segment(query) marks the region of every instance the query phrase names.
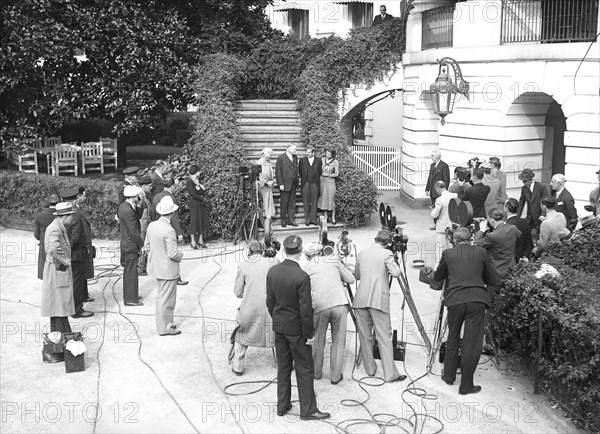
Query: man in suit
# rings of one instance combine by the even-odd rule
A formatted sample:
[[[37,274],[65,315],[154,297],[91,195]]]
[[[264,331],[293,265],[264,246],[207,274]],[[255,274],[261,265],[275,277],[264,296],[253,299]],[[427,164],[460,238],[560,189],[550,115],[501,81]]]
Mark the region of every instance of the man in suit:
[[[142,191],[140,197],[141,201],[138,206],[136,211],[140,224],[140,236],[143,241],[145,239],[147,228],[150,222],[154,220],[154,216],[156,215],[153,200],[152,187],[153,181],[150,175],[144,175],[137,181]],[[142,251],[138,260],[138,276],[147,276],[147,254]],[[160,186],[164,189],[164,187],[161,180]]]
[[[461,198],[461,200],[470,202],[473,208],[473,218],[486,218],[485,209],[485,202],[490,191],[491,190],[489,186],[483,184],[484,170],[478,167],[474,169],[473,168],[472,179],[473,186],[464,192]]]
[[[295,222],[295,200],[296,190],[298,186],[298,159],[296,155],[296,144],[288,144],[286,151],[277,158],[276,167],[276,179],[280,192],[280,204],[281,226],[286,227],[288,223],[292,226],[298,226]]]
[[[355,276],[359,283],[353,304],[355,310],[361,349],[361,355],[367,375],[374,376],[377,369],[373,355],[373,327],[377,338],[383,369],[383,377],[386,382],[403,381],[407,377],[399,373],[393,360],[392,331],[390,313],[390,297],[389,276],[398,277],[401,273],[400,267],[395,260],[391,251],[384,248],[392,242],[392,237],[389,231],[383,230],[378,232],[374,245],[369,249],[359,252],[355,268]]]
[[[533,247],[533,243],[531,235],[531,229],[526,219],[519,217],[517,213],[519,204],[517,198],[509,198],[504,205],[504,211],[506,215],[506,223],[514,226],[521,232],[521,236],[518,238],[515,251],[515,259],[517,262],[522,258],[530,258]]]
[[[308,146],[306,150],[306,156],[299,160],[300,183],[304,209],[305,219],[305,225],[317,224],[317,201],[320,194],[320,179],[322,172],[322,160],[315,157],[315,152],[314,147]]]
[[[437,181],[434,186],[434,188],[438,197],[435,203],[435,206],[431,213],[431,215],[436,223],[436,247],[440,252],[448,248],[449,244],[446,235],[446,228],[452,228],[452,223],[449,214],[449,204],[451,199],[458,199],[458,194],[449,192],[446,187],[443,181]]]
[[[123,283],[123,298],[125,306],[143,306],[138,293],[138,271],[137,267],[140,252],[143,248],[144,242],[140,236],[140,223],[137,211],[142,202],[141,196],[142,190],[136,186],[126,186],[124,190],[124,195],[126,199],[118,208],[118,215],[120,227],[120,244],[121,264],[124,268]]]
[[[452,385],[456,378],[456,373],[459,363],[459,346],[460,354],[461,383],[459,389],[459,394],[464,395],[481,392],[481,386],[474,385],[473,378],[481,354],[483,339],[485,310],[492,306],[491,296],[486,289],[486,285],[499,285],[499,279],[489,258],[486,251],[482,247],[470,245],[470,233],[468,229],[461,227],[454,232],[454,239],[456,246],[443,252],[441,260],[434,274],[434,279],[439,282],[449,278],[449,284],[445,291],[443,304],[448,308],[448,337],[444,361],[444,372],[442,378],[448,385]],[[464,334],[461,342],[460,333],[464,323]]]
[[[524,184],[521,190],[521,194],[519,200],[519,207],[516,214],[521,218],[525,205],[527,205],[526,219],[532,231],[532,237],[535,241],[539,233],[539,229],[541,221],[539,219],[542,214],[541,205],[541,201],[544,197],[551,196],[548,187],[534,180],[534,174],[531,169],[525,168],[519,176],[519,178]]]
[[[552,197],[545,197],[541,202],[542,211],[544,215],[541,217],[540,234],[538,242],[534,252],[537,256],[545,249],[552,244],[559,243],[561,239],[569,234],[569,231],[567,227],[567,221],[563,213],[557,212],[555,208],[556,204],[556,200]]]
[[[34,237],[40,242],[39,246],[38,261],[38,279],[43,280],[43,273],[46,256],[44,240],[46,229],[54,219],[54,213],[56,210],[56,205],[61,201],[57,194],[52,194],[48,199],[49,207],[36,216],[34,223]]]
[[[77,207],[78,200],[83,200],[84,194],[80,194],[79,190],[75,188],[64,188],[60,191],[60,195],[63,202],[68,202],[75,212],[72,215],[71,222],[65,227],[71,248],[71,264],[73,279],[73,296],[75,304],[75,313],[72,318],[85,318],[93,316],[93,312],[84,310],[83,305],[89,297],[87,286],[87,278],[90,258],[89,257],[89,252],[91,248],[91,229],[88,222],[82,216]]]
[[[314,379],[321,379],[324,357],[325,345],[328,326],[331,326],[330,373],[330,382],[335,385],[342,381],[345,356],[347,321],[349,306],[347,291],[344,285],[354,283],[354,276],[339,259],[330,245],[324,248],[319,243],[314,243],[304,252],[308,260],[302,267],[310,278],[315,331],[312,352],[314,364]]]
[[[574,231],[578,221],[578,217],[573,196],[571,194],[564,186],[566,182],[566,177],[562,174],[554,174],[551,180],[551,185],[556,205],[555,206],[556,211],[563,214],[565,216],[567,223],[567,227],[571,232]]]
[[[125,201],[125,196],[124,198],[123,192],[124,188],[129,185],[137,185],[138,178],[137,173],[139,169],[136,167],[131,167],[123,170],[124,179],[118,188],[118,206]]]
[[[433,150],[431,154],[432,165],[431,163],[425,190],[426,194],[431,200],[432,206],[434,206],[437,198],[439,195],[434,187],[437,181],[443,181],[446,189],[449,187],[450,179],[450,174],[448,165],[441,160],[441,152],[438,150]],[[435,226],[431,228],[431,230],[436,230]]]
[[[91,302],[95,300],[89,296],[87,280],[94,277],[94,266],[93,261],[95,257],[95,249],[92,244],[92,236],[91,225],[88,218],[83,210],[81,206],[87,199],[86,193],[84,187],[79,187],[79,192],[78,197],[74,204],[74,209],[80,216],[84,235],[82,249],[79,251],[74,251],[73,257],[77,257],[81,256],[84,263],[85,284],[83,286],[85,291],[82,295],[82,299],[86,302]]]
[[[165,177],[165,173],[169,168],[168,164],[162,160],[157,160],[154,165],[154,170],[149,171],[148,174],[152,180],[152,184],[149,201],[152,201],[153,197],[164,190],[164,186],[163,182]]]
[[[161,217],[157,220],[149,224],[145,241],[144,250],[149,251],[148,258],[148,269],[151,275],[156,279],[157,285],[156,314],[156,323],[157,331],[160,336],[177,335],[181,333],[174,323],[174,311],[176,303],[177,287],[177,282],[180,276],[180,263],[184,254],[178,250],[176,233],[171,224],[171,220],[177,211],[178,207],[173,201],[171,196],[166,196],[157,204],[156,211]]]
[[[393,16],[386,13],[387,10],[385,5],[381,5],[383,6],[380,6],[380,14],[375,17],[373,22],[372,27],[386,23],[390,22],[393,20]]]
[[[302,239],[295,235],[289,235],[283,243],[286,258],[283,262],[270,268],[267,274],[266,285],[267,296],[266,300],[268,311],[272,318],[278,369],[277,382],[277,416],[283,416],[292,408],[291,399],[291,373],[293,363],[295,366],[300,406],[300,418],[305,420],[330,418],[330,414],[320,412],[317,407],[314,389],[314,368],[311,350],[314,328],[310,278],[300,267],[298,263],[302,250]]]
[[[480,222],[480,229],[474,234],[474,241],[475,245],[482,247],[487,251],[498,276],[501,280],[505,279],[509,269],[515,264],[515,253],[517,241],[521,235],[520,231],[514,226],[504,223],[504,213],[492,207],[487,220]],[[488,232],[488,222],[494,231]]]
[[[599,187],[594,188],[590,194],[589,199],[590,205],[586,206],[585,209],[590,212],[592,212],[594,216],[598,217],[598,220],[600,220],[600,185]],[[596,173],[599,184],[600,182],[600,169]]]

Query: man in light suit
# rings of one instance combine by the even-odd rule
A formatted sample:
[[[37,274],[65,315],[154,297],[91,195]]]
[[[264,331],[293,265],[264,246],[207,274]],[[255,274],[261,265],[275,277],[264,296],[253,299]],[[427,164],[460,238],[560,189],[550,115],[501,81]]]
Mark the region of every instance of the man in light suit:
[[[542,214],[541,201],[544,197],[551,196],[548,187],[534,180],[534,174],[532,170],[525,168],[519,176],[519,178],[524,184],[521,190],[517,215],[521,217],[526,203],[527,206],[527,211],[526,218],[532,230],[532,236],[535,241],[539,232],[540,222],[539,218]]]
[[[450,200],[454,199],[458,199],[458,194],[449,192],[446,187],[443,181],[437,181],[434,186],[438,197],[435,203],[435,206],[431,213],[431,215],[436,223],[436,246],[440,252],[448,248],[449,244],[445,232],[447,228],[452,228],[452,223],[448,212]]]
[[[140,235],[140,223],[137,212],[142,202],[141,196],[142,190],[138,186],[129,185],[124,188],[124,193],[125,201],[119,205],[117,213],[120,227],[120,262],[124,269],[123,282],[123,298],[125,306],[143,306],[139,299],[138,271],[137,266],[140,253],[143,247],[144,243]]]
[[[156,323],[157,331],[160,336],[166,336],[177,335],[181,333],[173,322],[177,291],[177,284],[180,274],[180,263],[184,254],[178,250],[176,233],[171,224],[171,220],[178,209],[171,196],[166,196],[157,204],[156,211],[161,217],[157,220],[149,224],[143,249],[149,251],[147,268],[149,273],[156,279],[157,285],[156,314]]]
[[[555,200],[555,210],[565,216],[569,231],[574,231],[578,221],[578,217],[573,196],[564,186],[566,182],[565,176],[561,174],[554,174],[551,180],[551,185],[553,192],[553,196]]]
[[[277,159],[276,166],[276,179],[280,192],[280,204],[281,226],[286,227],[288,223],[292,226],[298,226],[295,222],[295,200],[296,190],[298,186],[298,159],[296,155],[296,144],[289,144],[285,153],[281,154]]]
[[[426,194],[431,200],[432,206],[435,205],[437,197],[439,197],[439,193],[435,189],[436,182],[443,181],[446,189],[449,187],[450,179],[450,173],[448,165],[441,160],[441,152],[438,150],[433,150],[431,153],[432,164],[431,164],[425,190]],[[435,226],[431,228],[431,230],[436,230]]]
[[[314,147],[308,146],[306,150],[306,156],[299,160],[300,183],[304,209],[305,221],[305,225],[317,224],[317,201],[320,194],[320,179],[322,172],[322,160],[315,157]]]
[[[391,320],[390,315],[390,298],[389,275],[396,277],[400,276],[401,270],[394,258],[392,252],[384,248],[392,242],[392,237],[389,231],[383,230],[378,232],[374,246],[359,253],[357,258],[355,276],[360,282],[354,300],[353,306],[356,314],[361,350],[361,355],[367,375],[374,376],[377,369],[373,355],[373,329],[374,327],[381,356],[381,362],[383,367],[384,379],[387,382],[403,381],[407,377],[398,372],[393,357]]]
[[[534,250],[535,255],[537,256],[551,244],[559,243],[561,239],[569,234],[566,218],[563,214],[556,211],[555,206],[556,202],[554,198],[550,197],[547,197],[542,200],[541,204],[544,215],[540,227],[540,234],[537,246]]]
[[[443,301],[448,310],[448,338],[444,362],[444,372],[441,380],[451,386],[456,378],[456,372],[459,365],[459,348],[460,356],[461,381],[458,394],[464,395],[480,392],[482,388],[473,384],[474,374],[481,354],[483,339],[485,310],[493,305],[489,292],[486,289],[486,285],[499,285],[499,280],[489,257],[483,248],[476,246],[470,245],[470,231],[466,228],[458,228],[454,233],[454,240],[457,246],[443,252],[441,260],[434,274],[434,280],[443,281],[449,278],[449,284],[446,288]],[[460,337],[463,324],[464,330],[462,341]]]
[[[298,263],[302,250],[302,239],[295,235],[290,235],[284,241],[285,260],[269,269],[266,281],[266,289],[267,293],[266,304],[273,321],[273,330],[275,334],[275,346],[277,358],[277,415],[281,417],[291,410],[291,374],[294,363],[295,367],[300,407],[300,417],[303,421],[329,418],[331,414],[318,411],[314,389],[314,366],[311,350],[314,328],[310,278],[300,267]]]
[[[504,213],[494,208],[489,211],[488,219],[480,222],[480,229],[474,234],[474,244],[486,249],[499,278],[504,279],[508,273],[509,268],[515,264],[515,253],[517,241],[521,235],[520,231],[515,226],[504,223]],[[488,220],[494,231],[488,233]]]

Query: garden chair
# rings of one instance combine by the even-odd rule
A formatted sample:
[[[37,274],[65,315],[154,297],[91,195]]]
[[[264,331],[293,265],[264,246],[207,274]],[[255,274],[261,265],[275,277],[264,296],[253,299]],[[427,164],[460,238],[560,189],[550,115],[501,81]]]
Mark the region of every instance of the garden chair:
[[[17,156],[18,160],[18,165],[19,171],[29,173],[33,173],[38,174],[39,172],[38,159],[38,155],[36,151],[32,151],[25,154],[19,155]]]
[[[56,146],[53,155],[52,174],[59,177],[62,171],[72,173],[76,176],[78,175],[78,146],[71,144],[61,144]]]
[[[101,142],[103,149],[103,153],[104,167],[114,167],[115,171],[117,170],[117,139],[113,139],[104,137],[100,137],[99,140]]]
[[[104,168],[103,147],[101,142],[88,142],[81,145],[81,167],[83,175],[85,175],[87,166],[95,166],[90,169],[98,169],[104,175]]]
[[[44,148],[54,148],[58,145],[62,145],[62,140],[60,136],[56,137],[50,137],[44,140],[43,147]]]

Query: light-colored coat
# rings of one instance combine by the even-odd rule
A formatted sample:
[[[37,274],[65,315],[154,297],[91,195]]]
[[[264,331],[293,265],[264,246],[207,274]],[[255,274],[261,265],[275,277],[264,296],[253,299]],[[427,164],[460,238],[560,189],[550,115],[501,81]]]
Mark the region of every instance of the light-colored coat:
[[[360,281],[358,287],[354,300],[353,308],[371,308],[380,310],[386,313],[390,313],[390,298],[389,275],[396,277],[400,276],[401,270],[399,266],[395,261],[391,251],[387,250],[381,244],[376,244],[368,249],[358,253],[355,275],[356,279]]]
[[[44,241],[46,256],[43,275],[41,310],[41,315],[45,317],[66,317],[75,314],[75,308],[73,296],[73,282],[71,264],[71,249],[66,230],[62,223],[56,218],[46,229]],[[68,267],[66,271],[60,271],[56,268],[58,264],[62,264]]]
[[[177,279],[180,275],[180,262],[183,256],[182,252],[178,251],[176,234],[168,219],[161,216],[158,220],[150,223],[147,230],[144,249],[149,250],[147,269],[150,275],[157,279],[166,280],[172,280]]]
[[[552,244],[561,242],[559,234],[561,230],[567,228],[567,222],[565,217],[562,213],[552,210],[547,213],[546,218],[540,225],[540,234],[538,243],[540,247],[545,248]]]
[[[246,261],[241,262],[238,267],[238,271],[235,279],[234,290],[235,295],[242,300],[236,319],[239,328],[236,333],[235,341],[243,345],[257,347],[274,347],[274,333],[272,327],[272,319],[268,311],[266,303],[266,280],[269,269],[280,262],[274,258],[266,258],[259,255],[253,255]]]
[[[354,275],[334,256],[316,256],[302,266],[305,272],[309,275],[311,282],[311,290],[313,310],[315,315],[324,310],[332,307],[349,304],[346,289],[343,283],[354,284]]]
[[[458,199],[458,194],[454,193],[444,190],[440,196],[436,199],[435,208],[431,211],[431,216],[436,219],[436,233],[445,233],[445,229],[453,227],[451,222],[448,210],[449,210],[449,203],[451,199]]]

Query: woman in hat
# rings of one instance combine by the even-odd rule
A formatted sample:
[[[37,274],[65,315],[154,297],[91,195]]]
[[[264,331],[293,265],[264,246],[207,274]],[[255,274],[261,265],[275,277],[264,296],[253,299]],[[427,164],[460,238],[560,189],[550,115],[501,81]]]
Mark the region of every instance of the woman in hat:
[[[262,157],[257,161],[257,165],[261,165],[261,171],[257,182],[258,188],[263,200],[263,208],[265,217],[275,216],[275,208],[273,196],[274,170],[270,160],[273,150],[268,147],[262,149]]]
[[[208,218],[204,201],[205,187],[199,181],[199,168],[196,164],[189,168],[189,177],[186,183],[186,188],[190,197],[189,201],[190,217],[190,244],[193,249],[206,248],[206,246],[203,242],[203,234],[208,230],[209,226]],[[198,237],[198,242],[196,242],[196,234]]]
[[[71,249],[65,226],[70,223],[74,211],[70,203],[62,202],[56,205],[55,219],[46,229],[44,241],[46,256],[43,275],[41,310],[41,315],[50,317],[50,331],[58,331],[62,333],[71,333],[71,328],[67,316],[75,314],[75,307],[73,295],[73,281],[71,265]]]
[[[332,224],[336,224],[335,213],[335,197],[336,189],[335,180],[339,175],[339,163],[336,157],[336,151],[332,149],[326,151],[326,155],[322,162],[322,175],[320,179],[320,195],[318,199],[317,207],[324,211],[326,220],[328,217],[328,213],[331,212],[331,220]]]

